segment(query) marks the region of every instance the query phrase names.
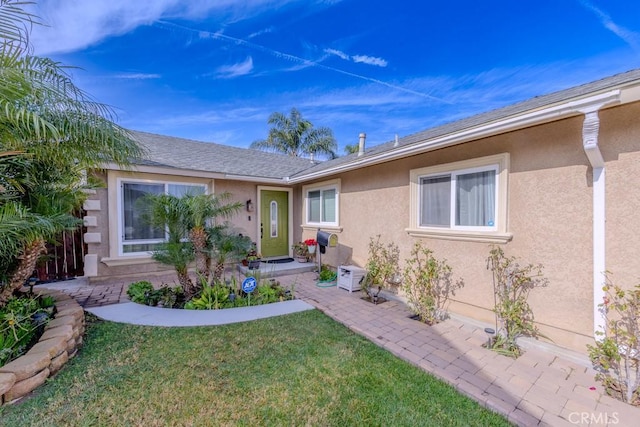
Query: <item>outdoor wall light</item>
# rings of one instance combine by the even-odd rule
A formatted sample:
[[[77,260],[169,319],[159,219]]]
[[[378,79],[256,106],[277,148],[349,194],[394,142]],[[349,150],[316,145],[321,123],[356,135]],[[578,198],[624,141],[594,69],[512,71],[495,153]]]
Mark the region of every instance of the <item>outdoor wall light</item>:
[[[254,210],[254,204],[253,204],[251,199],[248,199],[246,203],[246,208],[247,212],[253,212]]]

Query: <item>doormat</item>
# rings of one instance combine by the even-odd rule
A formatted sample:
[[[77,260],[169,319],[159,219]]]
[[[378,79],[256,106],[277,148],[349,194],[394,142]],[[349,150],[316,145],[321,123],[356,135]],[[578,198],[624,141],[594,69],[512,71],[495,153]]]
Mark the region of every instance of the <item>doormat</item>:
[[[281,258],[283,259],[278,259],[263,261],[264,262],[271,264],[280,264],[293,262],[295,260],[292,258]]]

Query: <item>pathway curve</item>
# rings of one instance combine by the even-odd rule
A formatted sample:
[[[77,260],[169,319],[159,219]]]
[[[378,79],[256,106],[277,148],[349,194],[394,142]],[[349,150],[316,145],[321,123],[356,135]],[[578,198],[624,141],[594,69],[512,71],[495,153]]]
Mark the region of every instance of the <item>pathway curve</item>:
[[[278,277],[284,286],[295,285],[295,296],[390,352],[454,386],[459,391],[486,407],[504,415],[513,423],[523,426],[640,426],[640,409],[623,403],[605,395],[600,384],[594,380],[595,373],[585,356],[549,347],[532,346],[518,359],[507,358],[482,347],[486,339],[483,327],[453,318],[432,327],[409,318],[410,313],[405,304],[392,300],[379,305],[374,305],[361,299],[360,292],[351,293],[335,287],[317,288],[314,273]],[[88,310],[99,307],[98,312],[108,309],[110,304],[128,301],[123,287],[130,282],[121,280],[95,285],[61,282],[52,286],[69,294]],[[167,278],[157,278],[155,282],[161,281]]]

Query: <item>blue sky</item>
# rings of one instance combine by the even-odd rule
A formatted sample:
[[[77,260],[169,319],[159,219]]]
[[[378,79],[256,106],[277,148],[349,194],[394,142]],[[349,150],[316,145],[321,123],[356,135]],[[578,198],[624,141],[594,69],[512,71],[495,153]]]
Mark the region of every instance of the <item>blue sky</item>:
[[[315,125],[331,127],[343,154],[344,145],[357,143],[359,132],[366,132],[368,147],[445,123],[541,95],[640,67],[640,2],[629,0],[497,0],[479,1],[275,0],[147,0],[39,0],[35,12],[50,26],[34,28],[31,40],[36,53],[79,68],[71,71],[74,81],[97,100],[115,107],[119,124],[131,129],[245,147],[268,134],[267,116],[276,111],[288,113],[293,106]]]

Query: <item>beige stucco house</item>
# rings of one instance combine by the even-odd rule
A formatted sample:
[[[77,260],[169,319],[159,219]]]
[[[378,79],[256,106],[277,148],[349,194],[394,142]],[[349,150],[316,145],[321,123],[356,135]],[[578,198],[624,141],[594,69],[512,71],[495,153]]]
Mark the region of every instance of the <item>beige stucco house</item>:
[[[558,345],[583,352],[603,323],[596,306],[601,302],[605,270],[619,285],[634,286],[640,279],[640,183],[640,69],[625,73],[441,126],[367,149],[363,134],[360,153],[317,164],[309,160],[136,132],[135,136],[149,149],[149,159],[128,172],[110,166],[102,175],[107,185],[87,201],[85,274],[96,279],[117,275],[148,274],[163,268],[150,260],[149,247],[163,237],[150,235],[135,215],[134,201],[146,191],[179,193],[194,186],[210,192],[228,191],[247,207],[233,222],[256,242],[265,256],[289,256],[291,243],[313,236],[319,228],[337,234],[339,247],[328,249],[322,260],[335,266],[349,262],[365,265],[369,238],[380,234],[383,241],[393,241],[401,248],[401,259],[406,259],[415,240],[420,240],[453,267],[454,274],[466,283],[451,303],[450,311],[492,324],[493,282],[486,261],[491,244],[501,245],[506,253],[526,263],[542,264],[550,285],[531,294],[530,302],[541,330]]]

